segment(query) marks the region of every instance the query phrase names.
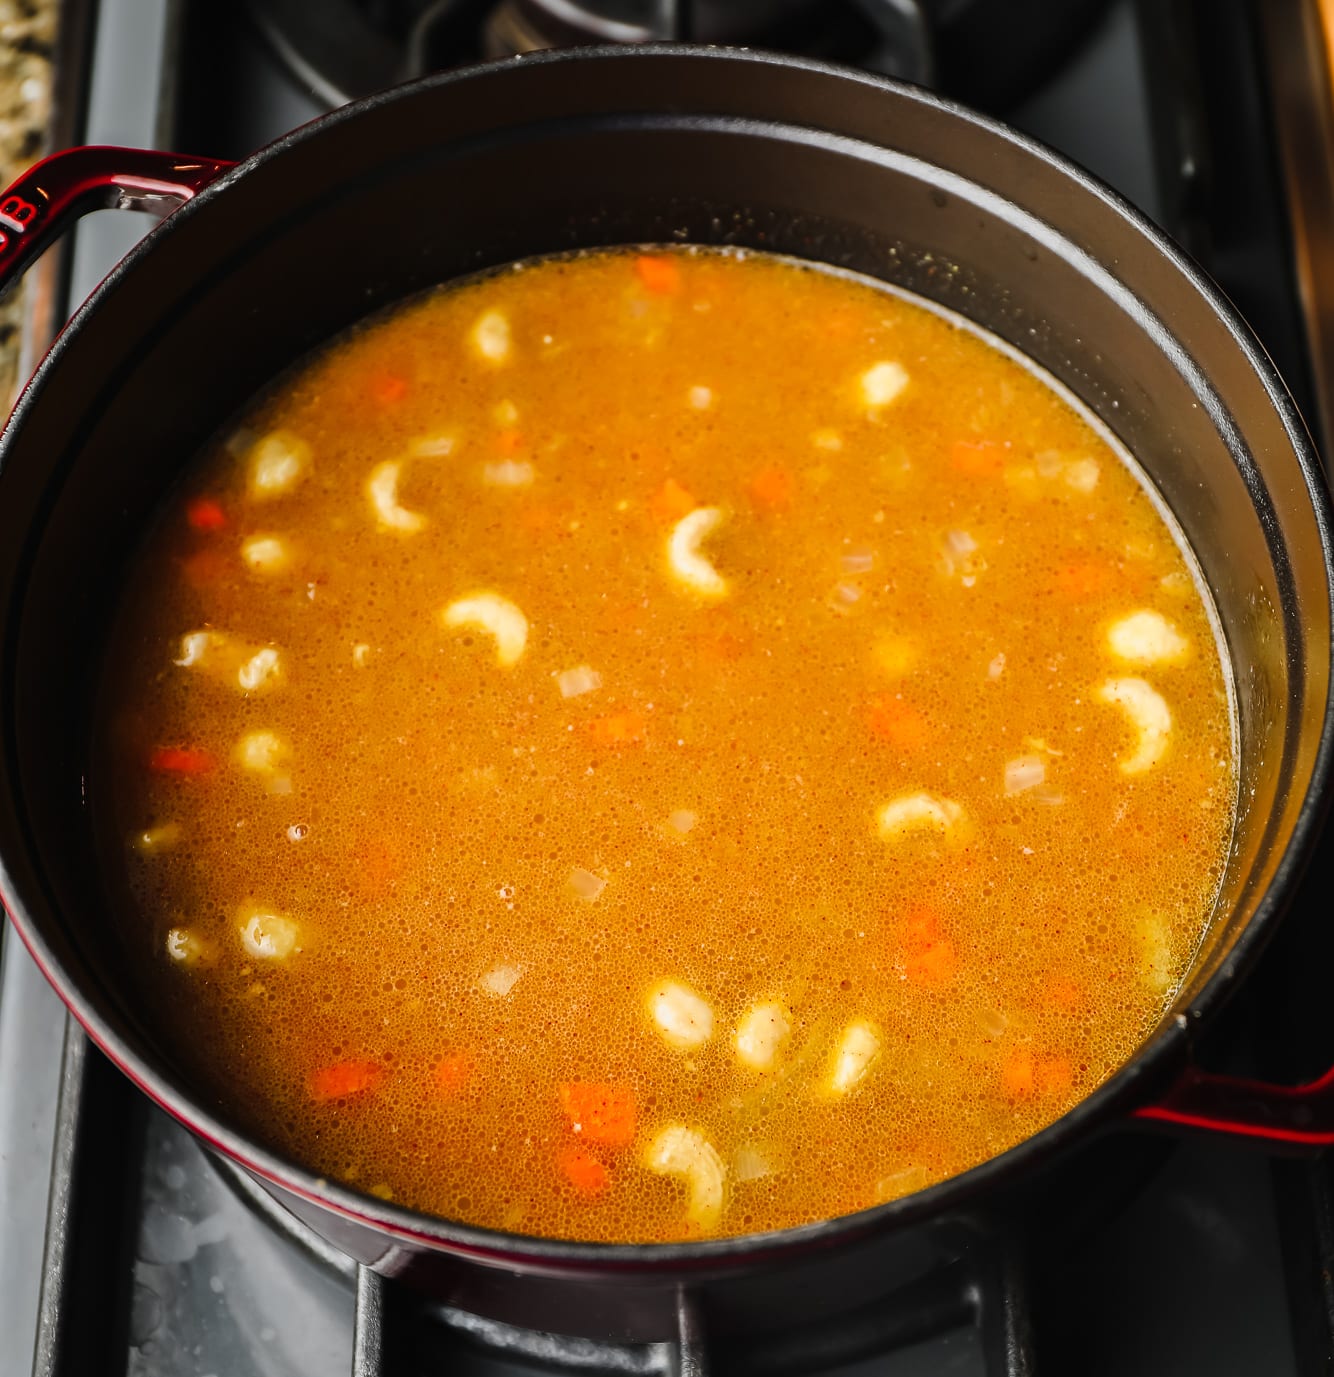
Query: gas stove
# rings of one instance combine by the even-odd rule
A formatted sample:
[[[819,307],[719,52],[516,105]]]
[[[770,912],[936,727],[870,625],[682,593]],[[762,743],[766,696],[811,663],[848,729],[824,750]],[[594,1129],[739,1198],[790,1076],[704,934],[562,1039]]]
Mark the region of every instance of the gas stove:
[[[216,1160],[136,1091],[87,1043],[6,928],[0,953],[0,1324],[3,1373],[301,1377],[552,1372],[1021,1377],[1038,1372],[1107,1377],[1243,1373],[1311,1377],[1334,1364],[1334,1179],[1325,1160],[1280,1160],[1215,1142],[1112,1136],[1088,1156],[1085,1210],[1074,1227],[1053,1231],[1031,1220],[998,1220],[962,1263],[833,1326],[775,1343],[719,1348],[684,1306],[677,1343],[619,1348],[513,1329],[403,1294],[308,1232],[242,1173]],[[1332,230],[1333,109],[1316,0],[734,0],[257,0],[247,9],[188,0],[64,0],[57,141],[161,146],[234,159],[340,102],[442,66],[573,42],[675,39],[745,43],[811,53],[915,80],[999,115],[1088,167],[1156,220],[1215,274],[1274,356],[1314,430],[1330,421],[1323,248]],[[1322,1019],[1332,945],[1319,861],[1281,935],[1206,1049],[1205,1064],[1293,1081],[1334,1065],[1334,1030]],[[124,215],[86,220],[52,273],[67,309],[81,301],[145,226]]]

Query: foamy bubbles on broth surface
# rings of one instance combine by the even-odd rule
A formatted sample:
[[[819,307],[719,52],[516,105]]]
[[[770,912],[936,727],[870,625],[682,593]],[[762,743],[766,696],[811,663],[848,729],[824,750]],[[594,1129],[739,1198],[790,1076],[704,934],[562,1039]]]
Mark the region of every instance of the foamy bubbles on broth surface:
[[[365,326],[287,376],[192,466],[141,551],[111,639],[93,787],[109,881],[150,1009],[219,1108],[294,1159],[384,1198],[485,1226],[586,1240],[668,1240],[780,1228],[865,1208],[979,1164],[1057,1118],[1124,1063],[1167,1008],[1206,926],[1233,818],[1234,780],[1228,695],[1211,620],[1185,557],[1148,495],[1106,441],[1036,374],[958,323],[864,282],[760,255],[668,250],[541,261],[435,292]]]

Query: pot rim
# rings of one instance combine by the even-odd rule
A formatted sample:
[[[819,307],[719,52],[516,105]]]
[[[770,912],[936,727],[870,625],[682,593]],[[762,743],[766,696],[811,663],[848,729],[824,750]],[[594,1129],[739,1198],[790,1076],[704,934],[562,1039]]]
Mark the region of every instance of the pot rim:
[[[0,899],[33,959],[95,1045],[151,1100],[212,1147],[281,1191],[401,1241],[468,1256],[485,1264],[552,1273],[616,1274],[622,1280],[684,1270],[701,1279],[765,1257],[777,1258],[967,1209],[994,1187],[1067,1147],[1162,1085],[1187,1060],[1194,1026],[1217,1011],[1258,956],[1304,869],[1322,823],[1334,760],[1334,694],[1327,693],[1321,733],[1305,795],[1271,883],[1233,946],[1189,1004],[1165,1019],[1124,1066],[1057,1121],[991,1159],[923,1190],[856,1213],[782,1230],[663,1244],[589,1242],[516,1234],[452,1221],[380,1200],[328,1179],[246,1137],[155,1070],[87,1000],[26,914],[0,856]],[[1262,384],[1280,419],[1300,470],[1321,542],[1328,598],[1334,606],[1334,525],[1320,465],[1299,414],[1268,355],[1230,303],[1188,256],[1134,206],[1089,173],[1024,133],[932,92],[843,65],[762,50],[663,43],[559,49],[462,67],[392,87],[319,116],[249,155],[155,227],[121,259],[74,315],[33,373],[0,436],[0,466],[68,346],[100,304],[169,235],[258,168],[331,129],[381,107],[459,82],[505,80],[508,72],[532,66],[661,60],[721,62],[780,67],[887,92],[1008,143],[1055,171],[1140,235],[1149,250],[1166,259],[1204,301]]]

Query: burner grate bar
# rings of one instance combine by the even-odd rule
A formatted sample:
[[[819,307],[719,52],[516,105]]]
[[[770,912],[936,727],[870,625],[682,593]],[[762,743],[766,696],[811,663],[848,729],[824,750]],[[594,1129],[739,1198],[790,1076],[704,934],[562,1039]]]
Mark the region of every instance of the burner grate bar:
[[[72,1020],[67,1020],[58,1104],[33,1377],[86,1377],[123,1372],[130,1320],[133,1271],[127,1240],[133,1238],[138,1209],[138,1165],[142,1152],[145,1103],[129,1083],[90,1043]]]
[[[379,1275],[363,1264],[357,1268],[354,1317],[352,1377],[378,1377],[386,1372],[384,1341],[385,1282]]]
[[[677,1293],[677,1343],[668,1346],[667,1377],[708,1377],[709,1367],[703,1322],[697,1296],[682,1287]]]
[[[429,1302],[362,1266],[357,1273],[352,1377],[376,1377],[452,1370],[467,1360],[459,1349],[482,1351],[524,1364],[524,1370],[558,1371],[616,1377],[707,1377],[711,1371],[730,1377],[806,1377],[881,1358],[957,1330],[976,1329],[987,1377],[1034,1377],[1033,1334],[1026,1263],[1015,1235],[981,1236],[968,1254],[898,1291],[822,1323],[784,1331],[707,1341],[701,1296],[683,1287],[677,1295],[678,1339],[667,1343],[633,1344],[594,1341],[523,1329]]]
[[[969,1289],[982,1341],[986,1371],[1007,1377],[1035,1377],[1032,1313],[1029,1301],[1028,1272],[1019,1253],[1019,1245],[1012,1239],[996,1240],[979,1260],[981,1276]]]

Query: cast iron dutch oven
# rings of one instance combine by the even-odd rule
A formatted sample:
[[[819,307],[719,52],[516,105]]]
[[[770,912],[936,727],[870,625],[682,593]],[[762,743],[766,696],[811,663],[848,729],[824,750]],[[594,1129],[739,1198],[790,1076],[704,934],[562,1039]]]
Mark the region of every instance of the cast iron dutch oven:
[[[1308,436],[1275,371],[1242,322],[1184,255],[1107,189],[1023,136],[918,90],[813,62],[746,52],[664,47],[549,54],[444,74],[338,110],[237,164],[118,149],[75,149],[46,160],[0,198],[0,269],[11,279],[71,217],[103,205],[156,206],[173,212],[103,283],[50,350],[0,440],[0,894],[21,938],[94,1042],[146,1093],[356,1259],[470,1309],[546,1329],[644,1340],[674,1335],[680,1290],[690,1289],[714,1332],[849,1309],[951,1254],[962,1222],[982,1203],[1032,1187],[1064,1152],[1133,1115],[1307,1143],[1334,1141],[1334,1098],[1325,1080],[1294,1091],[1226,1082],[1194,1069],[1193,1035],[1238,983],[1276,922],[1316,836],[1330,767],[1331,534],[1329,505]],[[90,697],[105,623],[126,556],[184,463],[248,398],[296,359],[368,313],[439,282],[529,255],[642,241],[747,245],[847,267],[899,285],[966,316],[1028,354],[1079,396],[1138,457],[1191,540],[1217,604],[1236,681],[1242,806],[1210,937],[1175,1005],[1130,1064],[1056,1124],[995,1160],[913,1196],[846,1218],[767,1235],[668,1245],[595,1245],[512,1236],[425,1216],[327,1181],[248,1138],[181,1073],[113,942],[94,863],[85,793]]]

